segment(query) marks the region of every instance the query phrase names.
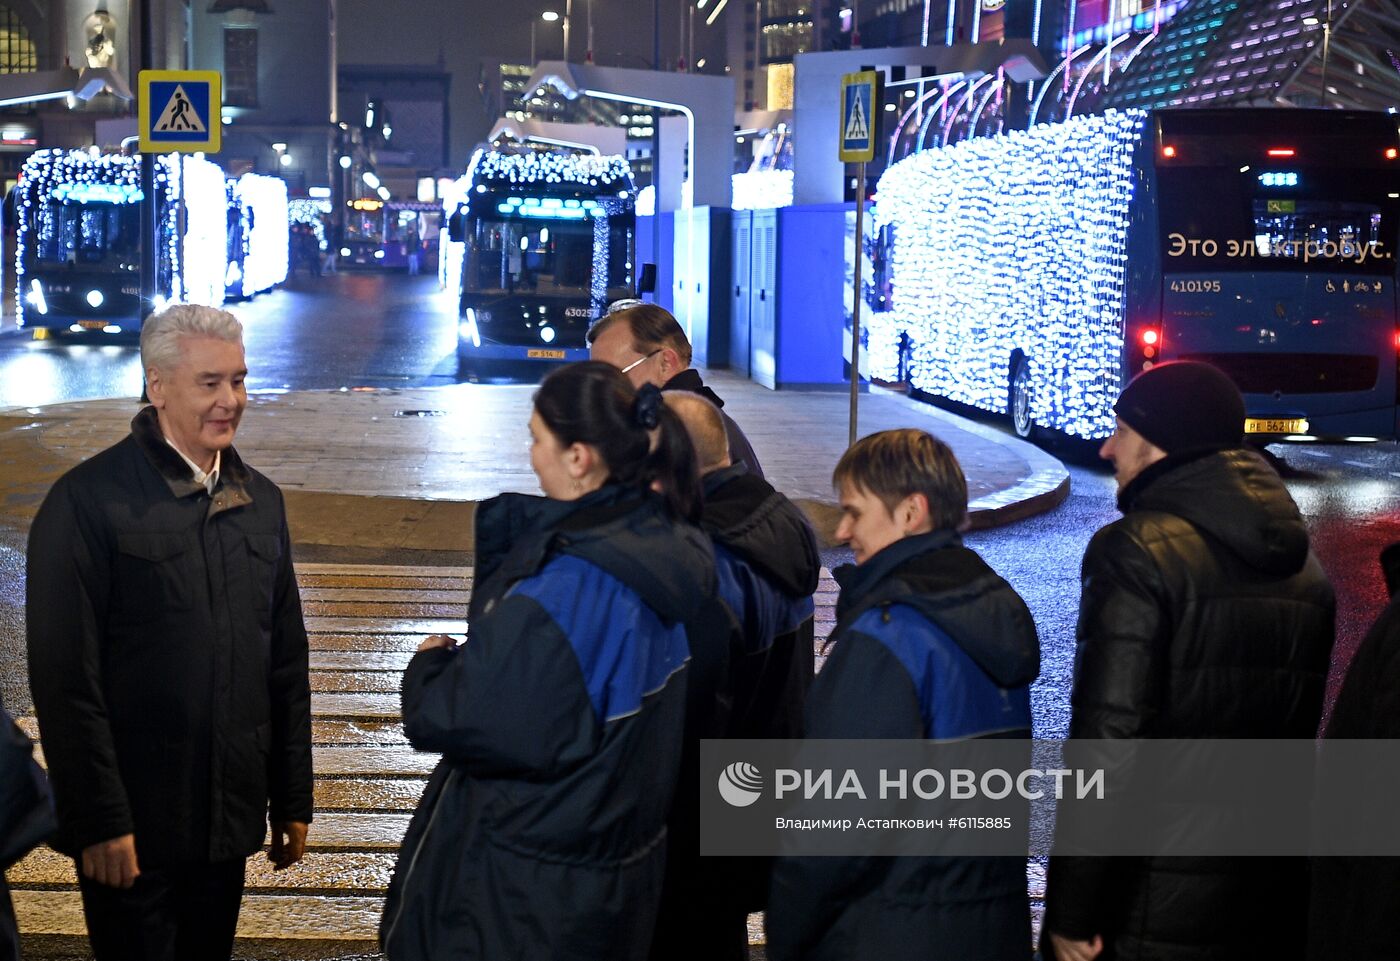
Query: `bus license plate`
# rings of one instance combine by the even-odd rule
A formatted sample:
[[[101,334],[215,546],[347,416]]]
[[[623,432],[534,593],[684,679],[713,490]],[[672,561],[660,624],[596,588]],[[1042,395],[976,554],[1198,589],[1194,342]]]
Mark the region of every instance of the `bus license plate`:
[[[527,358],[532,359],[564,359],[566,355],[564,350],[540,349],[527,349]]]
[[[78,320],[79,326],[85,329],[91,329],[100,330],[105,328],[111,322],[106,320]]]
[[[1245,422],[1245,434],[1306,434],[1309,426],[1307,419],[1269,419],[1247,418]]]

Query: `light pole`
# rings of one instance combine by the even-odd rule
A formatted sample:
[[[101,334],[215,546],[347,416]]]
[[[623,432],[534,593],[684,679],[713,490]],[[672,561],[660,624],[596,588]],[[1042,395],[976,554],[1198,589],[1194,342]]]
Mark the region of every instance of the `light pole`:
[[[572,0],[566,0],[564,17],[563,18],[563,60],[567,63],[570,59],[570,30],[572,6]]]
[[[531,20],[531,67],[533,68],[538,62],[536,55],[536,28],[539,21]],[[554,11],[546,11],[541,14],[540,19],[548,23],[552,23],[560,20],[560,15]],[[565,35],[567,39],[567,19],[565,22]],[[567,53],[565,58],[567,61]]]

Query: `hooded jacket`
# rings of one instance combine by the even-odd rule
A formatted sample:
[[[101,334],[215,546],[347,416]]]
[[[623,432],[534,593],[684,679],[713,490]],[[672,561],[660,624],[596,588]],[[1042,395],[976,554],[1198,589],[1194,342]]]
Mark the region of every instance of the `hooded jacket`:
[[[1093,536],[1083,562],[1071,728],[1072,738],[1306,738],[1316,736],[1333,638],[1334,594],[1309,546],[1305,522],[1277,474],[1257,453],[1233,449],[1175,454],[1145,469],[1119,496],[1124,516]],[[1072,938],[1105,937],[1108,958],[1171,961],[1301,956],[1306,908],[1306,866],[1301,859],[1145,858],[1058,857],[1050,861],[1046,928]]]
[[[454,959],[641,959],[650,943],[665,856],[666,822],[677,773],[689,655],[687,629],[714,590],[713,554],[702,532],[671,520],[658,498],[609,486],[571,503],[507,493],[478,508],[477,581],[471,603],[470,636],[460,648],[421,651],[409,663],[402,688],[405,731],[415,748],[443,754],[405,837],[380,927],[385,954],[395,961]]]
[[[699,738],[799,738],[803,708],[813,675],[814,609],[812,597],[820,578],[820,557],[813,531],[799,508],[741,463],[709,473],[704,479],[704,508],[700,526],[714,542],[719,596],[735,623],[710,683],[692,684],[692,694],[707,691],[706,700],[718,703],[718,709],[692,703],[705,717],[692,717],[688,729],[678,790],[671,823],[665,886],[652,955],[658,961],[692,958],[713,961],[744,957],[747,943],[746,915],[765,907],[770,859],[700,857],[699,852]]]
[[[27,558],[27,629],[30,682],[58,815],[54,848],[75,858],[89,845],[134,832],[139,865],[148,868],[244,859],[262,847],[269,820],[311,822],[313,806],[308,650],[281,491],[244,464],[233,447],[222,451],[219,485],[211,496],[161,434],[155,409],[147,406],[133,419],[131,436],[66,473],[51,489],[31,528]]]
[[[674,376],[661,388],[666,391],[677,390],[694,393],[706,399],[720,409],[726,431],[731,459],[734,464],[744,464],[750,472],[762,480],[764,475],[758,460],[746,436],[736,422],[723,410],[724,402],[711,388],[704,384],[698,371],[693,368],[687,368]]]
[[[806,738],[964,739],[982,737],[1030,737],[1031,721],[1029,686],[1039,674],[1039,645],[1031,615],[1019,595],[951,531],[897,540],[859,567],[848,565],[833,572],[841,587],[832,655],[813,685],[806,708]],[[1024,859],[1015,858],[910,857],[780,857],[775,865],[768,916],[768,954],[776,961],[842,959],[996,961],[1030,955],[1031,935]]]

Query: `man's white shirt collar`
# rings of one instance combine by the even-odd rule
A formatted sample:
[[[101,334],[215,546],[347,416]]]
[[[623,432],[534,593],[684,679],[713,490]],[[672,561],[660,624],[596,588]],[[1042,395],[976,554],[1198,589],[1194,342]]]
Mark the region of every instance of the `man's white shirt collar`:
[[[165,438],[166,443],[176,452],[192,471],[194,481],[203,485],[211,497],[217,486],[219,478],[221,461],[221,451],[216,451],[213,467],[207,474],[176,445],[169,438]]]

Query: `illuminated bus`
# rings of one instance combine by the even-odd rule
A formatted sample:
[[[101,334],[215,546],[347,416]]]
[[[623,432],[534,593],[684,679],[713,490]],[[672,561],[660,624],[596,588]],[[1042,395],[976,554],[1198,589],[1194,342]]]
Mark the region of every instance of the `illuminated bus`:
[[[448,220],[449,239],[464,244],[459,289],[460,320],[458,346],[459,368],[469,372],[485,361],[573,361],[587,358],[586,331],[611,301],[632,296],[635,247],[635,188],[626,158],[523,146],[514,152],[480,151],[473,159],[465,199]]]
[[[228,261],[225,278],[226,297],[246,298],[271,289],[287,280],[289,264],[289,206],[286,183],[281,179],[246,172],[242,177],[227,180],[228,203],[227,252]]]
[[[415,228],[421,244],[421,263],[431,267],[439,260],[438,244],[443,212],[437,203],[410,201],[384,201],[368,198],[349,201],[345,232],[339,252],[341,267],[407,270],[407,242]]]
[[[1397,430],[1397,218],[1400,214],[1400,142],[1394,117],[1364,112],[1276,109],[1112,111],[917,153],[888,169],[879,182],[874,226],[886,281],[867,315],[871,372],[876,378],[908,381],[917,392],[1008,415],[1022,437],[1044,428],[1087,439],[1104,438],[1114,430],[1113,402],[1130,377],[1160,361],[1192,359],[1213,363],[1232,377],[1246,397],[1246,432],[1262,440],[1309,437],[1394,438]]]
[[[143,315],[173,299],[219,307],[224,302],[227,267],[227,194],[224,171],[201,157],[162,156],[157,159],[155,182],[158,227],[161,237],[156,254],[156,294],[152,305],[142,305],[140,288],[142,192],[139,157],[47,150],[37,152],[25,162],[11,201],[16,221],[16,307],[19,326],[32,329],[41,337],[56,332],[110,336],[138,333]],[[179,194],[185,197],[184,231],[179,233]]]

